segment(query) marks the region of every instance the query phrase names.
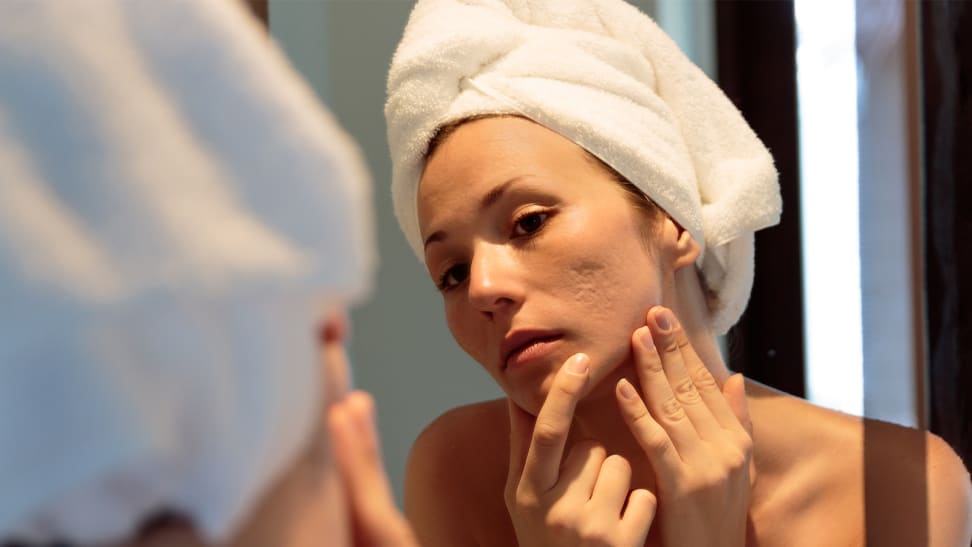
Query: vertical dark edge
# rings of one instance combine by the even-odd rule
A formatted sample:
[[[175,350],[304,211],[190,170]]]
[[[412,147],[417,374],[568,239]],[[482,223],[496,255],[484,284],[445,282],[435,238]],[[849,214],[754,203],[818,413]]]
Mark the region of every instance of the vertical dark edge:
[[[925,271],[927,295],[927,324],[929,349],[928,390],[930,413],[929,429],[947,441],[963,459],[967,467],[972,461],[972,407],[968,396],[972,391],[972,215],[969,211],[972,207],[972,9],[964,2],[922,2],[921,7],[925,180]]]
[[[756,236],[756,262],[754,286],[746,313],[729,334],[730,367],[746,376],[794,395],[803,396],[805,392],[802,269],[800,222],[798,134],[797,117],[795,24],[793,1],[773,2],[716,2],[716,22],[719,84],[773,154],[779,174],[784,208],[781,222],[778,226],[758,232]]]
[[[911,304],[914,328],[913,332],[915,416],[918,429],[927,430],[929,422],[928,397],[928,353],[925,290],[925,250],[923,171],[924,160],[922,130],[922,76],[920,56],[920,4],[916,2],[904,2],[904,23],[905,79],[907,103],[907,135],[910,218],[912,287],[911,294]]]
[[[891,457],[905,463],[912,469],[926,469],[926,448],[923,435],[918,442],[897,442],[902,431],[895,426],[878,420],[863,420],[862,457],[864,492],[865,545],[927,545],[929,536],[928,487],[924,473],[901,473],[896,487],[909,495],[888,496],[887,471]],[[920,3],[902,1],[894,3],[901,11],[900,15],[903,27],[900,35],[902,58],[894,60],[900,63],[904,77],[906,148],[908,170],[910,211],[907,219],[903,219],[910,227],[910,240],[905,242],[909,247],[912,282],[909,298],[914,319],[913,344],[915,411],[919,427],[924,427],[926,342],[925,329],[923,244],[922,139],[922,78],[920,62],[919,25]],[[873,16],[881,11],[878,0],[857,0],[857,18]],[[909,525],[901,528],[893,520],[908,514]],[[868,401],[869,378],[865,376],[862,397]],[[893,455],[888,453],[888,446],[898,446]],[[866,108],[866,104],[859,104],[859,109]],[[861,20],[856,26],[861,29]]]

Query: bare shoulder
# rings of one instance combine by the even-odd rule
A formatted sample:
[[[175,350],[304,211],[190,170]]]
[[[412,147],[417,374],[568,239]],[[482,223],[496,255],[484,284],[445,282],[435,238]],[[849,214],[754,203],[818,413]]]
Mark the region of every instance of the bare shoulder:
[[[754,522],[760,545],[799,545],[808,544],[847,545],[897,545],[968,546],[970,542],[970,479],[964,464],[947,443],[937,436],[921,430],[832,411],[753,383],[747,386],[754,423],[755,459],[768,472],[758,476],[753,499],[766,501],[755,507]]]
[[[503,498],[508,462],[509,424],[505,399],[499,399],[454,408],[439,416],[422,431],[411,449],[406,469],[405,486],[405,510],[421,544],[427,547],[439,545],[478,545],[496,544],[497,534],[512,533]]]
[[[901,544],[902,539],[909,538],[908,544],[918,544],[936,547],[965,547],[972,544],[972,514],[969,509],[972,498],[972,486],[966,467],[948,443],[938,436],[929,432],[876,420],[867,419],[863,421],[862,442],[864,454],[865,497],[868,538],[878,538],[877,544]]]
[[[963,546],[972,545],[972,484],[968,470],[951,446],[938,436],[928,433],[926,443],[926,472],[928,484],[929,545],[936,546]]]

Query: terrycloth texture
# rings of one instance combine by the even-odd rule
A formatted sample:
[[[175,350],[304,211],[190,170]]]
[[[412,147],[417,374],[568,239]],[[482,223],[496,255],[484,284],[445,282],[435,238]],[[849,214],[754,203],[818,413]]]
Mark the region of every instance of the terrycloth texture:
[[[369,181],[358,151],[237,1],[98,0],[93,2],[5,0],[0,27],[0,541],[13,535],[42,543],[63,539],[73,544],[106,544],[126,537],[152,512],[165,508],[186,513],[209,540],[225,540],[263,490],[308,444],[318,411],[318,354],[314,329],[324,306],[350,303],[366,293],[374,266]]]
[[[620,172],[688,230],[704,251],[698,263],[709,287],[718,294],[718,305],[710,311],[711,327],[721,334],[737,321],[748,301],[753,275],[753,232],[778,222],[781,206],[776,172],[770,154],[726,96],[677,47],[652,20],[621,0],[421,0],[414,8],[389,70],[386,116],[393,163],[392,189],[396,215],[409,242],[421,260],[423,249],[417,217],[416,195],[428,141],[441,125],[477,114],[502,113],[523,115],[571,139]]]

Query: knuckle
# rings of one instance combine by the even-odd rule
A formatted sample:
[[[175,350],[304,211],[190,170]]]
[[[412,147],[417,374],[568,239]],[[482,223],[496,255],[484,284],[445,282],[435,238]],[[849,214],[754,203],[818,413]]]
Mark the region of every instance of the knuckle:
[[[677,353],[681,351],[681,347],[677,338],[673,335],[669,333],[662,341],[661,347],[662,347],[664,353],[669,354],[673,354]]]
[[[726,465],[730,472],[730,474],[735,474],[743,470],[748,470],[749,462],[750,461],[749,452],[737,450],[731,450],[726,456]]]
[[[555,505],[545,514],[544,523],[555,533],[562,534],[574,527],[574,516],[573,512],[566,510],[562,505]]]
[[[696,386],[700,390],[713,390],[718,391],[719,389],[715,379],[705,366],[701,365],[694,371],[693,380]]]
[[[685,403],[694,404],[700,401],[700,396],[691,378],[686,378],[678,382],[673,386],[675,394],[679,401]]]
[[[687,417],[681,404],[676,398],[672,397],[662,402],[661,409],[663,417],[672,422],[677,422]]]
[[[533,440],[535,444],[546,447],[556,446],[564,440],[566,433],[556,424],[548,420],[542,419],[538,419],[535,425],[533,435]]]
[[[735,457],[731,457],[727,463],[729,475],[734,476],[743,471],[748,469],[748,459],[740,455],[736,455]]]
[[[658,430],[654,430],[651,434],[647,435],[643,442],[645,449],[659,457],[663,457],[667,455],[669,451],[675,449],[664,433]]]
[[[635,411],[636,413],[631,415],[631,424],[641,430],[651,430],[653,425],[652,423],[653,419],[643,404],[639,409]]]
[[[653,373],[663,373],[663,365],[656,353],[647,357],[642,363],[642,368],[646,371]]]
[[[602,465],[602,469],[606,468],[617,474],[631,474],[631,466],[627,459],[617,454],[613,454],[606,457]]]
[[[540,506],[540,500],[534,493],[520,488],[512,495],[512,506],[507,508],[511,510],[511,511],[515,509],[519,511],[525,511],[530,512],[538,510]]]
[[[677,348],[681,351],[682,350],[691,349],[691,344],[687,336],[685,336],[683,331],[679,328],[673,334]]]

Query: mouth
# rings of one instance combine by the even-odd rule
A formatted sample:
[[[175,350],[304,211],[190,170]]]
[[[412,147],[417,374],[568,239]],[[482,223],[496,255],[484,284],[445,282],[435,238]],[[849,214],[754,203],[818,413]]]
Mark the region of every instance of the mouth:
[[[563,335],[552,331],[524,330],[512,332],[505,337],[501,345],[501,356],[503,369],[516,368],[525,364],[530,361],[545,355],[551,350],[555,342],[563,337]]]

